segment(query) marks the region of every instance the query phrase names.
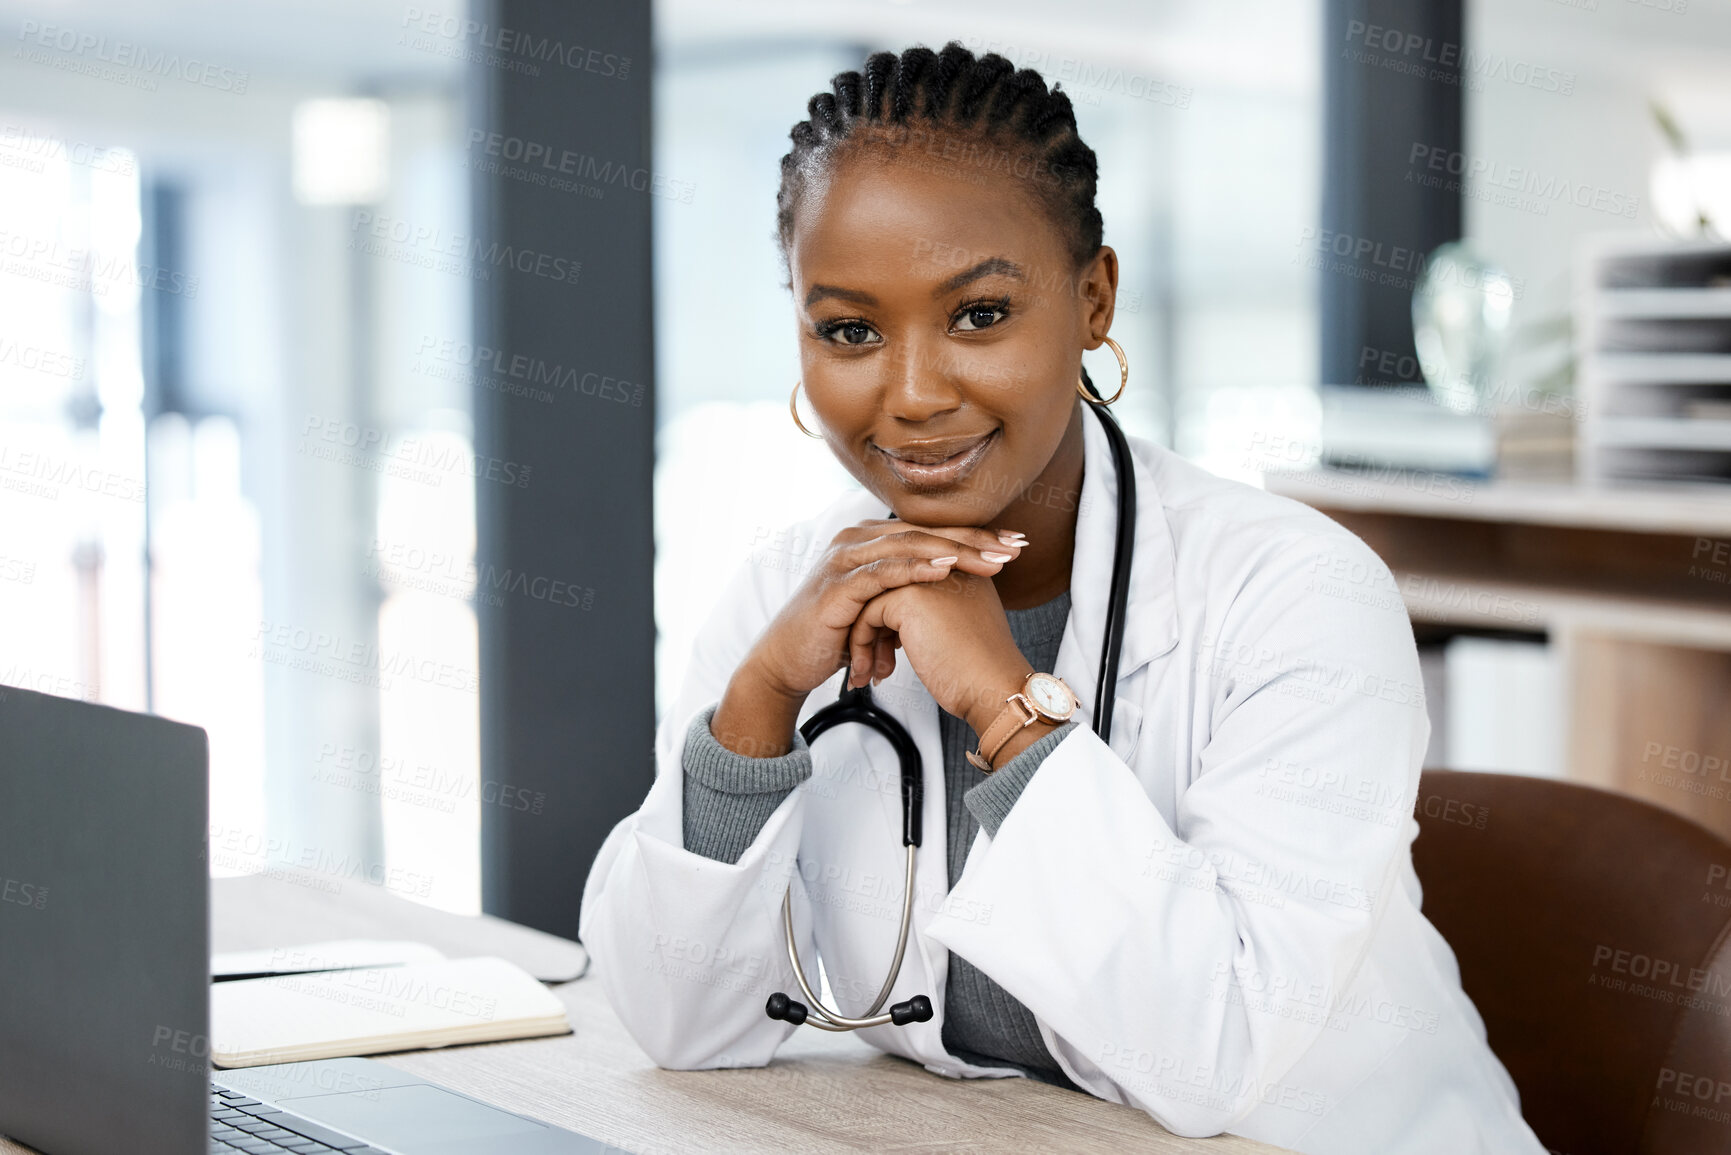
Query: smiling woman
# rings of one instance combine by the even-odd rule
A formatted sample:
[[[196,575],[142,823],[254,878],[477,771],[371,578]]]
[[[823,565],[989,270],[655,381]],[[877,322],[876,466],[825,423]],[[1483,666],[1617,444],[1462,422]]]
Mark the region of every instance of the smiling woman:
[[[1133,1105],[1181,1135],[1235,1133],[1314,1153],[1540,1151],[1441,938],[1419,912],[1411,808],[1428,731],[1411,628],[1403,610],[1367,609],[1313,579],[1341,563],[1388,576],[1364,543],[1308,508],[1214,476],[1084,411],[1105,404],[1081,370],[1082,353],[1110,342],[1128,381],[1126,356],[1110,339],[1120,268],[1095,205],[1096,156],[1079,137],[1069,99],[1031,71],[951,45],[875,56],[812,99],[783,164],[777,216],[810,422],[861,488],[777,537],[810,544],[788,565],[742,564],[697,640],[684,686],[657,733],[657,781],[640,809],[614,829],[588,878],[581,932],[619,1016],[658,1064],[676,1068],[764,1065],[798,1022],[845,1030],[947,1076],[1034,1078]],[[852,687],[844,709],[867,703],[900,725],[919,762],[944,771],[901,812],[887,733],[829,729],[821,710]],[[820,956],[829,1005],[796,967]]]

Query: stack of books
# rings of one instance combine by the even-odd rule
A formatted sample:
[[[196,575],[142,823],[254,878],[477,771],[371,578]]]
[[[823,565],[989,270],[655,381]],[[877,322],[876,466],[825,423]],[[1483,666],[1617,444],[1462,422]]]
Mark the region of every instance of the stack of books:
[[[1461,414],[1440,406],[1423,386],[1325,387],[1322,392],[1321,465],[1344,469],[1391,469],[1453,474],[1476,479],[1568,480],[1574,468],[1575,428],[1572,405],[1497,406],[1480,413]]]

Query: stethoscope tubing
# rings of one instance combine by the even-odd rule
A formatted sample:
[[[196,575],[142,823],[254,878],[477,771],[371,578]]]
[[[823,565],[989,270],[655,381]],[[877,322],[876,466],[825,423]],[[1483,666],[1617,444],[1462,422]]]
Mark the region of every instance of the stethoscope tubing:
[[[1123,636],[1127,617],[1128,590],[1137,516],[1137,497],[1133,467],[1127,440],[1113,417],[1103,406],[1089,404],[1101,420],[1111,448],[1118,488],[1113,567],[1105,626],[1102,639],[1103,657],[1097,683],[1093,715],[1093,731],[1109,744]],[[1086,381],[1089,391],[1098,398],[1091,381]]]
[[[783,912],[785,945],[799,986],[806,999],[810,1012],[805,1024],[839,1032],[889,1024],[893,1020],[890,1014],[879,1014],[899,975],[910,933],[915,878],[914,871],[917,846],[910,844],[905,847],[905,873],[901,923],[892,966],[883,986],[863,1017],[850,1019],[825,1005],[812,989],[800,960],[792,928],[791,887],[784,893]]]

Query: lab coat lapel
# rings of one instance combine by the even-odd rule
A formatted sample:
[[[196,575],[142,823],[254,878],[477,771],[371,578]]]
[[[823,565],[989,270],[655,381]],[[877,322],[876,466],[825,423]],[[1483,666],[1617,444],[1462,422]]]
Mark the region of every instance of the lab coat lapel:
[[[1090,723],[1097,689],[1115,549],[1118,485],[1109,439],[1097,415],[1084,412],[1084,472],[1078,512],[1070,589],[1071,605],[1054,672],[1070,686],[1082,703],[1075,716],[1082,726]],[[1132,443],[1131,456],[1136,483],[1137,513],[1126,620],[1118,673],[1117,694],[1152,660],[1176,646],[1178,631],[1174,585],[1175,551],[1154,477]],[[1116,696],[1109,746],[1126,762],[1134,749],[1143,709],[1134,696]]]

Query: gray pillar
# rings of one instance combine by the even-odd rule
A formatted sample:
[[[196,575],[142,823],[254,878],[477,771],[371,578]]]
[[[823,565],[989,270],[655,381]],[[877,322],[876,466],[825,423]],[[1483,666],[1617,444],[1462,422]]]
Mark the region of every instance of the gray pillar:
[[[1451,188],[1445,162],[1439,188],[1425,182],[1439,175],[1425,164],[1434,151],[1461,152],[1465,35],[1462,0],[1326,0],[1324,37],[1325,147],[1321,232],[1310,256],[1320,267],[1322,384],[1348,384],[1360,378],[1366,348],[1416,360],[1410,313],[1411,294],[1424,254],[1462,235],[1461,193]]]
[[[489,913],[576,938],[581,890],[594,855],[611,825],[638,806],[653,777],[654,679],[652,486],[654,417],[651,270],[651,196],[661,190],[650,170],[650,6],[640,0],[482,0],[470,12],[479,27],[462,35],[470,56],[470,116],[464,161],[474,175],[475,235],[466,258],[487,273],[476,293],[476,345],[489,351],[477,367],[476,416],[483,905]]]

